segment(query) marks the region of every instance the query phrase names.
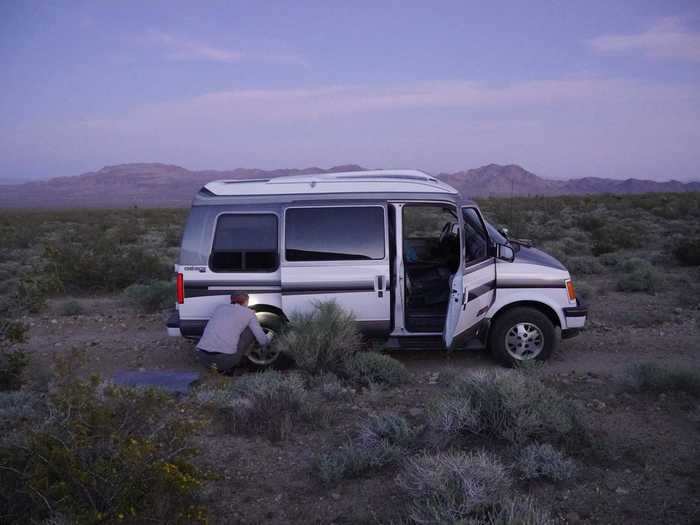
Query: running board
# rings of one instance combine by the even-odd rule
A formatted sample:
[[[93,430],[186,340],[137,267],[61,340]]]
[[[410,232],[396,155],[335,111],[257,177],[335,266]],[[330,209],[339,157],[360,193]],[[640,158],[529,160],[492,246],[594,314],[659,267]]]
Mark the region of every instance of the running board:
[[[434,351],[445,351],[445,347],[441,336],[403,336],[401,337],[389,337],[384,345],[384,349],[388,351],[421,351],[425,350]],[[470,337],[464,344],[459,347],[460,350],[482,350],[486,347],[477,337]]]

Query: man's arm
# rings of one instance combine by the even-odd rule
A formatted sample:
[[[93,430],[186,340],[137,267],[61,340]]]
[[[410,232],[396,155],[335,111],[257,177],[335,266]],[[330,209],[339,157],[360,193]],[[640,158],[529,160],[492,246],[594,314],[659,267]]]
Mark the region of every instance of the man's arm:
[[[248,326],[259,344],[262,346],[267,346],[270,342],[271,338],[264,332],[257,319],[254,314],[248,324]]]

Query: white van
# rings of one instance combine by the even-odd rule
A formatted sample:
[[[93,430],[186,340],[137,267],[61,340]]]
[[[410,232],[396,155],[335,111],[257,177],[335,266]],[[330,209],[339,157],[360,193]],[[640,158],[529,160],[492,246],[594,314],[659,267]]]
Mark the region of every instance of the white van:
[[[569,273],[561,263],[543,252],[508,239],[485,221],[475,203],[463,200],[454,188],[423,172],[408,169],[278,177],[273,179],[213,181],[196,194],[183,236],[179,261],[176,265],[178,304],[167,325],[169,334],[198,339],[215,307],[237,290],[250,294],[250,303],[265,330],[278,331],[291,313],[309,310],[320,301],[332,300],[354,313],[360,329],[368,335],[386,337],[389,348],[425,347],[442,338],[441,346],[451,349],[477,340],[508,365],[531,359],[545,360],[556,348],[560,339],[576,335],[585,325],[587,309],[578,303]],[[270,365],[277,357],[272,351],[257,349],[248,358],[257,365]]]

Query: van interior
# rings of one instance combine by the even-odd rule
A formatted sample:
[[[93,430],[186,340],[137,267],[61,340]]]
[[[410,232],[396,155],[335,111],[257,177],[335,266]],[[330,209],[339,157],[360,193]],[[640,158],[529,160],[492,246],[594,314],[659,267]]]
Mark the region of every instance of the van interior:
[[[442,332],[447,313],[448,302],[450,295],[450,277],[457,271],[460,259],[459,223],[455,208],[443,205],[416,205],[403,206],[403,259],[405,271],[405,327],[412,332]]]

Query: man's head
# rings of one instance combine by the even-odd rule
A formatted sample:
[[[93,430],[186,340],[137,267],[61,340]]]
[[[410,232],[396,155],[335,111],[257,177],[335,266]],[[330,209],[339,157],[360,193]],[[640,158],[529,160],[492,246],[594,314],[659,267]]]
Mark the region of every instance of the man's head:
[[[249,299],[249,295],[245,293],[237,293],[231,295],[231,304],[238,304],[242,306],[248,306]]]

